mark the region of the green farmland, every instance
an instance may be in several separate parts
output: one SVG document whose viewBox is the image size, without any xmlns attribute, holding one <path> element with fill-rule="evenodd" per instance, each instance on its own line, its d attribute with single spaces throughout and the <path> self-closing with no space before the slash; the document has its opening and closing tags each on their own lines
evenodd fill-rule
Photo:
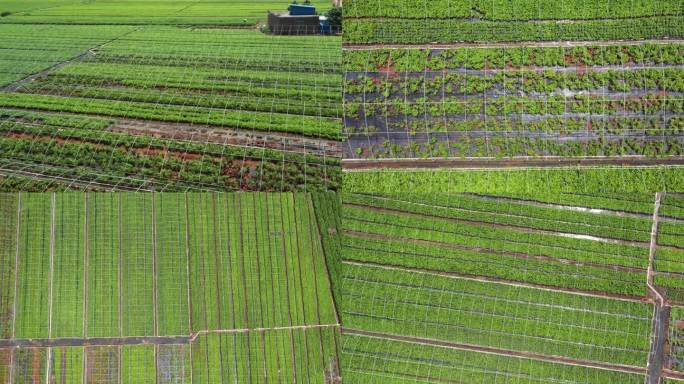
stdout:
<svg viewBox="0 0 684 384">
<path fill-rule="evenodd" d="M 289 2 L 274 0 L 204 0 L 200 1 L 186 0 L 109 0 L 86 1 L 71 0 L 6 0 L 0 7 L 0 13 L 10 13 L 0 18 L 0 23 L 35 24 L 133 24 L 148 25 L 152 24 L 169 25 L 226 25 L 238 27 L 250 27 L 263 20 L 266 10 L 281 11 Z M 328 1 L 315 0 L 310 2 L 318 7 L 323 12 L 331 7 Z"/>
<path fill-rule="evenodd" d="M 345 4 L 345 41 L 353 43 L 418 43 L 467 41 L 472 42 L 490 41 L 577 40 L 646 39 L 683 35 L 682 20 L 684 16 L 684 9 L 680 0 L 653 1 L 649 0 L 616 0 L 608 2 L 598 2 L 586 0 L 572 0 L 560 1 L 542 0 L 534 2 L 525 0 L 495 1 L 468 0 L 452 1 L 447 0 L 429 1 L 395 0 L 351 0 Z"/>
<path fill-rule="evenodd" d="M 264 383 L 282 379 L 291 382 L 330 383 L 338 377 L 339 326 L 319 226 L 325 221 L 320 210 L 334 195 L 284 194 L 99 194 L 7 194 L 0 196 L 0 206 L 8 219 L 0 225 L 1 262 L 0 309 L 0 381 L 4 383 L 92 383 L 202 383 L 239 382 Z"/>
<path fill-rule="evenodd" d="M 338 190 L 340 182 L 338 141 L 341 137 L 341 68 L 340 38 L 336 36 L 278 36 L 261 32 L 256 24 L 265 20 L 267 10 L 285 11 L 288 2 L 261 1 L 235 2 L 157 1 L 65 1 L 11 2 L 4 4 L 10 14 L 0 20 L 0 189 L 8 191 L 80 189 L 85 190 L 178 191 L 305 191 Z"/>
<path fill-rule="evenodd" d="M 342 266 L 339 280 L 339 309 L 342 328 L 342 378 L 351 383 L 413 382 L 440 383 L 457 379 L 475 383 L 507 382 L 516 383 L 644 383 L 664 378 L 675 379 L 684 371 L 682 292 L 683 201 L 681 194 L 649 192 L 650 184 L 642 184 L 643 190 L 627 192 L 553 189 L 553 184 L 534 186 L 537 191 L 505 188 L 459 190 L 464 187 L 455 182 L 450 191 L 445 183 L 415 189 L 357 190 L 343 193 L 340 232 Z M 448 190 L 440 193 L 430 187 Z"/>
</svg>

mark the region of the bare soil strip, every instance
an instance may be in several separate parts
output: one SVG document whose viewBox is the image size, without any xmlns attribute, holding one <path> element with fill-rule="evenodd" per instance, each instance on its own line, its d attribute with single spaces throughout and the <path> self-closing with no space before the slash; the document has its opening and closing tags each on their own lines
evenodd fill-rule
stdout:
<svg viewBox="0 0 684 384">
<path fill-rule="evenodd" d="M 437 49 L 460 48 L 500 48 L 523 47 L 572 47 L 601 46 L 613 46 L 651 44 L 680 44 L 684 43 L 684 39 L 650 39 L 648 40 L 637 40 L 631 41 L 615 40 L 593 41 L 535 41 L 513 42 L 487 43 L 469 43 L 461 42 L 446 44 L 418 44 L 414 45 L 406 44 L 351 44 L 347 43 L 343 44 L 343 49 L 356 50 L 362 50 L 407 48 L 420 49 Z"/>
<path fill-rule="evenodd" d="M 455 169 L 492 169 L 521 167 L 540 168 L 575 167 L 604 166 L 639 166 L 684 165 L 684 157 L 676 156 L 661 158 L 650 158 L 642 156 L 624 156 L 620 157 L 592 157 L 574 158 L 552 157 L 517 157 L 504 159 L 484 158 L 444 158 L 422 159 L 379 159 L 375 160 L 361 159 L 346 159 L 342 160 L 343 171 L 360 171 L 384 168 L 409 170 L 416 169 L 454 168 Z"/>
<path fill-rule="evenodd" d="M 647 248 L 649 244 L 645 242 L 608 238 L 579 234 L 536 229 L 527 227 L 486 222 L 432 215 L 413 213 L 390 208 L 361 205 L 349 203 L 344 203 L 343 206 L 356 207 L 381 212 L 399 214 L 406 216 L 421 218 L 428 218 L 432 217 L 449 221 L 486 227 L 503 229 L 514 230 L 526 233 L 530 233 L 590 240 L 606 243 L 624 245 L 635 246 Z"/>
<path fill-rule="evenodd" d="M 578 366 L 636 374 L 646 374 L 646 369 L 642 367 L 606 363 L 584 360 L 574 359 L 565 357 L 526 352 L 515 351 L 497 348 L 450 342 L 432 339 L 396 335 L 353 329 L 341 328 L 342 334 L 371 337 L 380 339 L 406 342 L 423 345 L 485 353 L 511 357 L 524 358 L 568 365 Z"/>
<path fill-rule="evenodd" d="M 526 288 L 530 288 L 553 292 L 571 294 L 589 297 L 604 298 L 633 302 L 647 303 L 651 303 L 652 299 L 648 297 L 631 296 L 601 292 L 591 292 L 572 289 L 547 286 L 535 284 L 517 282 L 495 278 L 469 275 L 452 272 L 445 272 L 430 270 L 412 268 L 368 262 L 363 262 L 343 260 L 343 264 L 359 266 L 367 266 L 391 270 L 440 276 L 456 279 L 461 279 L 480 282 L 496 283 L 511 286 Z"/>
</svg>

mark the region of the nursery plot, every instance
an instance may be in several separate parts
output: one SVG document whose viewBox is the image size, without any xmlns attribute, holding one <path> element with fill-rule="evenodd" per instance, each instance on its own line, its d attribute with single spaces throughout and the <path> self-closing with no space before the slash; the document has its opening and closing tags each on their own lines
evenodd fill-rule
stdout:
<svg viewBox="0 0 684 384">
<path fill-rule="evenodd" d="M 598 213 L 567 210 L 560 206 L 541 206 L 531 201 L 503 199 L 494 196 L 474 195 L 407 195 L 398 196 L 388 195 L 376 197 L 360 195 L 344 195 L 342 250 L 343 257 L 348 260 L 392 265 L 410 268 L 434 270 L 449 273 L 481 276 L 574 290 L 602 292 L 639 297 L 646 294 L 645 284 L 651 226 L 650 215 L 624 217 L 609 211 Z"/>
<path fill-rule="evenodd" d="M 8 35 L 8 69 L 0 72 L 0 82 L 7 84 L 0 93 L 0 171 L 11 180 L 0 184 L 4 190 L 41 190 L 65 187 L 80 189 L 128 190 L 255 190 L 276 191 L 337 189 L 339 185 L 339 150 L 337 140 L 341 139 L 341 80 L 339 38 L 332 36 L 272 36 L 250 29 L 185 28 L 170 26 L 38 26 L 35 33 L 29 26 L 0 24 L 0 35 Z M 42 180 L 17 186 L 13 181 L 15 177 Z M 23 54 L 29 42 L 34 56 Z"/>
<path fill-rule="evenodd" d="M 217 0 L 194 1 L 190 0 L 173 1 L 165 0 L 100 0 L 83 2 L 64 0 L 33 0 L 29 1 L 17 0 L 7 0 L 0 7 L 0 13 L 10 13 L 0 18 L 0 23 L 65 24 L 69 23 L 92 24 L 134 24 L 149 25 L 153 24 L 176 25 L 193 25 L 252 26 L 265 19 L 267 10 L 284 11 L 289 3 L 275 0 L 235 0 L 228 2 Z M 313 1 L 320 13 L 329 9 L 329 2 Z"/>
<path fill-rule="evenodd" d="M 518 287 L 402 271 L 388 271 L 381 268 L 362 266 L 349 266 L 344 269 L 341 315 L 345 327 L 376 332 L 395 334 L 467 344 L 474 344 L 504 349 L 539 353 L 601 362 L 640 366 L 647 360 L 652 310 L 651 305 L 558 293 Z"/>
<path fill-rule="evenodd" d="M 577 191 L 552 184 L 530 191 L 525 189 L 461 192 L 458 186 L 448 193 L 429 190 L 350 193 L 342 194 L 341 257 L 338 304 L 343 328 L 342 377 L 353 382 L 449 382 L 453 381 L 492 382 L 494 377 L 512 382 L 604 382 L 611 379 L 620 382 L 655 382 L 662 378 L 678 378 L 670 369 L 679 363 L 681 309 L 669 297 L 662 301 L 658 277 L 675 275 L 660 271 L 658 265 L 677 265 L 657 258 L 662 250 L 670 252 L 677 246 L 661 244 L 677 233 L 663 224 L 674 225 L 678 194 L 648 192 L 652 185 L 646 183 L 639 192 Z M 656 293 L 649 287 L 655 269 Z M 660 209 L 671 216 L 658 217 Z M 669 317 L 670 337 L 666 336 Z"/>
<path fill-rule="evenodd" d="M 664 193 L 659 196 L 660 204 L 657 211 L 658 225 L 657 239 L 654 253 L 654 280 L 655 284 L 668 300 L 680 304 L 684 303 L 684 214 L 684 199 L 681 194 L 671 193 Z"/>
<path fill-rule="evenodd" d="M 581 195 L 585 194 L 646 193 L 651 194 L 660 191 L 684 191 L 684 168 L 677 166 L 646 167 L 623 165 L 624 166 L 543 168 L 533 167 L 498 168 L 482 169 L 455 169 L 451 168 L 427 169 L 377 169 L 344 173 L 343 188 L 344 192 L 363 193 L 395 193 L 399 192 L 424 193 L 454 193 L 465 192 L 519 194 L 537 194 L 557 196 L 572 193 Z"/>
<path fill-rule="evenodd" d="M 642 156 L 649 158 L 681 155 L 684 141 L 684 60 L 684 45 L 664 44 L 594 45 L 571 47 L 527 47 L 345 50 L 345 130 L 348 140 L 345 157 L 362 159 L 405 158 L 511 158 L 535 156 L 594 157 Z"/>
<path fill-rule="evenodd" d="M 542 362 L 528 359 L 424 345 L 396 340 L 387 340 L 344 333 L 341 350 L 345 383 L 413 383 L 417 382 L 434 383 L 448 382 L 457 378 L 464 382 L 483 384 L 498 382 L 521 384 L 535 383 L 602 384 L 612 382 L 630 384 L 639 384 L 644 382 L 644 375 L 634 374 L 547 362 Z"/>
<path fill-rule="evenodd" d="M 684 32 L 680 26 L 684 12 L 680 0 L 657 1 L 647 0 L 621 0 L 599 3 L 586 0 L 529 2 L 524 0 L 508 1 L 417 1 L 403 0 L 381 1 L 353 0 L 345 4 L 345 42 L 366 44 L 373 43 L 421 43 L 466 41 L 470 42 L 489 41 L 584 40 L 625 39 L 642 39 L 681 36 Z"/>
<path fill-rule="evenodd" d="M 337 348 L 339 326 L 317 218 L 318 214 L 309 194 L 209 194 L 55 193 L 51 194 L 0 194 L 0 209 L 10 217 L 0 225 L 3 277 L 12 283 L 2 285 L 3 332 L 0 341 L 0 378 L 15 373 L 13 382 L 46 382 L 52 376 L 55 382 L 142 383 L 216 382 L 216 374 L 258 382 L 271 381 L 283 374 L 301 381 L 323 383 L 338 377 Z M 317 195 L 318 206 L 330 204 L 333 194 Z"/>
</svg>

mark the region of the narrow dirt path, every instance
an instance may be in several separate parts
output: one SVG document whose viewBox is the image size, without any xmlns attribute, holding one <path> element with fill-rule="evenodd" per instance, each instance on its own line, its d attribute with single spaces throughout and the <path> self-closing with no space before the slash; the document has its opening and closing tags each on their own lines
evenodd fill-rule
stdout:
<svg viewBox="0 0 684 384">
<path fill-rule="evenodd" d="M 671 166 L 675 165 L 680 166 L 684 165 L 684 157 L 678 156 L 662 158 L 650 158 L 642 156 L 625 156 L 621 157 L 571 157 L 567 158 L 559 157 L 517 157 L 505 159 L 483 158 L 455 158 L 413 159 L 380 159 L 376 160 L 360 159 L 345 159 L 341 161 L 344 172 L 357 171 L 363 171 L 384 168 L 409 170 L 416 169 L 427 169 L 444 168 L 480 170 L 495 170 L 503 168 L 546 168 L 606 166 L 657 166 L 666 165 Z"/>
<path fill-rule="evenodd" d="M 52 319 L 53 297 L 54 273 L 54 261 L 56 237 L 56 193 L 50 193 L 51 202 L 50 206 L 51 211 L 50 238 L 49 262 L 48 293 L 48 338 L 52 338 Z M 50 383 L 50 376 L 52 368 L 53 359 L 52 358 L 52 348 L 48 348 L 46 361 L 45 376 L 46 383 Z"/>
<path fill-rule="evenodd" d="M 524 358 L 555 363 L 614 371 L 636 374 L 645 374 L 646 368 L 626 365 L 605 363 L 585 360 L 575 359 L 559 356 L 545 355 L 537 353 L 516 351 L 468 344 L 443 341 L 439 340 L 374 332 L 362 330 L 346 328 L 342 327 L 342 334 L 363 336 L 411 343 L 428 346 L 464 350 L 492 354 L 503 356 Z"/>
<path fill-rule="evenodd" d="M 660 303 L 655 303 L 651 339 L 651 347 L 647 364 L 647 371 L 646 384 L 660 384 L 664 362 L 665 354 L 665 347 L 668 330 L 668 325 L 670 314 L 670 307 L 661 305 Z"/>
<path fill-rule="evenodd" d="M 659 210 L 661 202 L 662 193 L 658 192 L 655 195 L 654 210 L 652 220 L 652 225 L 649 248 L 649 261 L 647 271 L 647 285 L 651 294 L 652 294 L 662 308 L 666 304 L 664 298 L 654 285 L 654 261 L 657 245 L 657 238 L 659 218 Z"/>
</svg>

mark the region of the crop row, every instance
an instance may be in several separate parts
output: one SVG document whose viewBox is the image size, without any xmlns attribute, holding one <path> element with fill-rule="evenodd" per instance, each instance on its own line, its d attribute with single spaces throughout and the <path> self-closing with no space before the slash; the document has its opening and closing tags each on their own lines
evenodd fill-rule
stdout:
<svg viewBox="0 0 684 384">
<path fill-rule="evenodd" d="M 12 330 L 17 338 L 141 336 L 146 335 L 187 335 L 192 331 L 223 329 L 265 328 L 313 324 L 332 324 L 336 323 L 330 287 L 310 201 L 306 195 L 241 196 L 231 195 L 167 195 L 154 198 L 129 194 L 92 194 L 87 198 L 82 194 L 57 194 L 40 194 L 21 196 L 18 266 L 11 260 L 4 263 L 10 270 L 6 277 L 17 284 L 16 316 L 8 323 L 17 325 Z M 7 224 L 3 229 L 17 232 Z"/>
<path fill-rule="evenodd" d="M 640 44 L 595 45 L 572 47 L 535 47 L 531 46 L 496 48 L 468 48 L 428 49 L 412 48 L 357 50 L 343 50 L 343 68 L 347 72 L 373 72 L 381 70 L 391 73 L 437 71 L 448 69 L 490 70 L 501 69 L 509 70 L 542 69 L 546 67 L 594 67 L 616 66 L 623 67 L 665 65 L 684 65 L 684 44 L 673 43 L 665 44 L 644 43 Z"/>
<path fill-rule="evenodd" d="M 419 274 L 402 271 L 389 271 L 381 268 L 347 265 L 344 272 L 343 285 L 342 318 L 346 327 L 362 330 L 528 352 L 605 362 L 641 366 L 648 359 L 651 310 L 650 305 L 551 292 L 487 282 L 477 282 L 429 274 Z"/>
<path fill-rule="evenodd" d="M 603 156 L 618 156 L 637 155 L 652 158 L 671 156 L 678 156 L 684 154 L 681 139 L 657 140 L 650 140 L 639 138 L 615 139 L 598 136 L 591 136 L 587 138 L 564 140 L 556 138 L 496 137 L 485 135 L 474 135 L 474 137 L 464 134 L 454 139 L 440 142 L 435 134 L 429 139 L 412 139 L 405 143 L 399 143 L 385 140 L 380 144 L 374 144 L 366 145 L 362 139 L 353 143 L 356 157 L 370 159 L 399 158 L 494 157 L 498 158 L 522 156 L 538 156 L 542 155 L 568 157 Z"/>
<path fill-rule="evenodd" d="M 586 117 L 541 117 L 537 119 L 514 115 L 503 119 L 489 118 L 485 120 L 475 119 L 449 119 L 437 119 L 427 120 L 418 116 L 406 116 L 402 119 L 385 120 L 377 119 L 370 119 L 362 122 L 348 119 L 345 127 L 348 135 L 374 136 L 378 132 L 384 133 L 399 132 L 408 137 L 414 138 L 419 133 L 435 133 L 439 137 L 442 132 L 447 138 L 449 133 L 469 133 L 473 134 L 482 133 L 487 133 L 493 136 L 510 134 L 510 136 L 523 135 L 546 134 L 550 136 L 579 134 L 594 135 L 611 135 L 668 136 L 674 136 L 684 132 L 684 117 L 676 116 L 625 116 L 621 115 L 605 116 L 590 115 Z"/>
<path fill-rule="evenodd" d="M 4 164 L 11 165 L 12 161 L 19 161 L 45 165 L 41 172 L 48 175 L 56 172 L 55 176 L 76 175 L 88 180 L 96 179 L 104 183 L 108 177 L 115 185 L 120 178 L 129 180 L 126 184 L 134 184 L 154 178 L 155 182 L 163 183 L 171 181 L 187 185 L 194 189 L 214 188 L 223 189 L 258 189 L 276 190 L 297 189 L 305 185 L 309 188 L 336 188 L 338 176 L 334 163 L 311 156 L 265 149 L 255 149 L 159 139 L 151 137 L 131 136 L 104 131 L 75 128 L 65 128 L 55 131 L 58 126 L 13 124 L 2 123 L 0 129 L 5 134 L 0 140 L 5 155 Z M 88 151 L 89 157 L 80 156 L 84 151 Z"/>
<path fill-rule="evenodd" d="M 391 382 L 398 384 L 409 384 L 418 381 L 439 382 L 453 380 L 475 384 L 488 384 L 501 381 L 511 384 L 543 384 L 553 382 L 562 382 L 570 384 L 602 384 L 611 382 L 629 384 L 638 384 L 644 381 L 644 376 L 612 371 L 524 359 L 520 358 L 448 348 L 345 334 L 341 353 L 344 364 L 342 368 L 345 382 L 354 384 Z"/>
<path fill-rule="evenodd" d="M 345 82 L 345 94 L 347 98 L 363 95 L 364 100 L 383 100 L 398 97 L 411 99 L 425 97 L 437 99 L 455 95 L 479 95 L 486 94 L 492 97 L 509 94 L 548 94 L 556 92 L 579 91 L 591 91 L 603 94 L 621 92 L 627 93 L 653 91 L 684 92 L 684 69 L 676 68 L 648 68 L 650 69 L 616 70 L 584 73 L 572 72 L 555 72 L 548 70 L 541 72 L 533 71 L 497 72 L 490 75 L 474 75 L 455 73 L 434 74 L 434 77 L 416 73 L 410 73 L 397 77 L 387 77 L 381 74 L 360 76 Z"/>
<path fill-rule="evenodd" d="M 397 170 L 388 169 L 345 173 L 343 179 L 344 192 L 359 193 L 384 193 L 411 192 L 416 193 L 451 192 L 516 193 L 521 194 L 545 191 L 549 194 L 567 192 L 580 194 L 585 193 L 653 193 L 659 191 L 673 191 L 684 190 L 684 169 L 677 167 L 656 167 L 646 168 L 629 166 L 617 167 L 605 167 L 588 168 L 532 169 L 523 168 L 498 170 L 461 170 L 457 169 Z"/>
<path fill-rule="evenodd" d="M 649 219 L 634 218 L 594 213 L 574 212 L 570 215 L 564 210 L 505 201 L 494 201 L 466 195 L 424 194 L 402 194 L 376 196 L 353 194 L 344 194 L 344 202 L 350 204 L 377 207 L 397 212 L 403 212 L 444 218 L 518 227 L 534 228 L 539 230 L 564 232 L 646 242 L 650 240 L 651 223 Z"/>
<path fill-rule="evenodd" d="M 583 0 L 568 0 L 561 2 L 545 2 L 533 3 L 523 0 L 501 0 L 489 1 L 471 0 L 455 2 L 448 0 L 427 1 L 395 0 L 384 1 L 376 0 L 354 0 L 345 5 L 345 16 L 350 18 L 359 17 L 377 17 L 426 18 L 449 18 L 495 20 L 545 20 L 549 19 L 574 20 L 632 18 L 646 17 L 660 15 L 680 15 L 684 12 L 679 1 L 663 1 L 655 3 L 649 0 L 616 0 L 609 3 L 600 3 Z"/>
<path fill-rule="evenodd" d="M 343 219 L 344 230 L 354 233 L 343 236 L 343 255 L 346 259 L 461 274 L 487 276 L 508 280 L 589 291 L 609 292 L 637 296 L 644 295 L 644 271 L 613 269 L 614 266 L 642 266 L 645 260 L 645 249 L 623 245 L 610 244 L 511 229 L 491 228 L 481 225 L 454 223 L 441 219 L 395 214 L 381 214 L 370 212 L 364 215 L 363 210 L 345 207 Z"/>
<path fill-rule="evenodd" d="M 427 22 L 423 19 L 345 19 L 344 42 L 365 44 L 376 43 L 404 43 L 408 44 L 461 42 L 516 41 L 554 41 L 577 40 L 583 41 L 598 40 L 626 40 L 659 38 L 684 35 L 684 27 L 681 16 L 656 16 L 656 17 L 609 20 L 599 21 L 595 20 L 560 23 L 552 21 L 542 22 L 510 21 L 501 22 L 495 21 L 478 21 L 474 22 L 455 19 L 431 19 Z"/>
<path fill-rule="evenodd" d="M 660 113 L 684 113 L 684 103 L 681 96 L 662 95 L 655 93 L 648 93 L 638 96 L 605 96 L 597 95 L 551 96 L 540 98 L 524 96 L 503 96 L 495 98 L 473 98 L 445 97 L 437 102 L 424 97 L 412 101 L 399 99 L 383 102 L 363 102 L 359 99 L 348 101 L 344 104 L 345 117 L 360 120 L 376 116 L 383 118 L 404 118 L 408 117 L 437 118 L 484 115 L 493 117 L 497 116 L 532 115 L 562 115 L 570 113 L 583 113 L 616 115 L 621 113 L 642 114 L 648 115 Z"/>
<path fill-rule="evenodd" d="M 179 105 L 177 106 L 167 105 L 160 107 L 157 103 L 104 100 L 74 97 L 69 98 L 65 97 L 46 95 L 34 95 L 15 93 L 0 94 L 0 106 L 4 107 L 25 108 L 49 111 L 90 114 L 118 117 L 136 118 L 150 120 L 208 124 L 233 128 L 253 129 L 297 133 L 309 136 L 337 139 L 340 134 L 340 121 L 335 119 L 261 112 L 241 111 L 236 111 Z"/>
</svg>

